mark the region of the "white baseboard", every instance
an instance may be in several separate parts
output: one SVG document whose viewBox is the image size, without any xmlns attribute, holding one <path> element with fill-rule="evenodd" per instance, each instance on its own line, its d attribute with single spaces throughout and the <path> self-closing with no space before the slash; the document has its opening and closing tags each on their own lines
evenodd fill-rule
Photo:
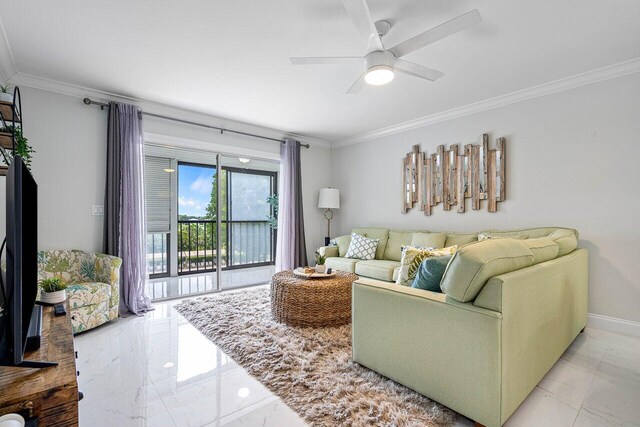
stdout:
<svg viewBox="0 0 640 427">
<path fill-rule="evenodd" d="M 589 313 L 588 316 L 588 327 L 629 336 L 640 338 L 640 322 L 637 322 L 595 314 Z"/>
</svg>

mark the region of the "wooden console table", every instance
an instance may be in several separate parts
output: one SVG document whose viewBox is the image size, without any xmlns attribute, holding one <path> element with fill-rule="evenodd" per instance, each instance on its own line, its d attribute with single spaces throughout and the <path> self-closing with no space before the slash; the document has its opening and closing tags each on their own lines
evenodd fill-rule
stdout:
<svg viewBox="0 0 640 427">
<path fill-rule="evenodd" d="M 40 369 L 0 367 L 0 415 L 11 413 L 19 413 L 26 419 L 38 418 L 38 427 L 55 426 L 78 426 L 78 389 L 72 329 L 69 315 L 55 317 L 51 306 L 44 306 L 42 316 L 42 328 L 41 347 L 36 351 L 26 353 L 24 359 L 28 360 L 57 362 L 58 366 Z"/>
</svg>

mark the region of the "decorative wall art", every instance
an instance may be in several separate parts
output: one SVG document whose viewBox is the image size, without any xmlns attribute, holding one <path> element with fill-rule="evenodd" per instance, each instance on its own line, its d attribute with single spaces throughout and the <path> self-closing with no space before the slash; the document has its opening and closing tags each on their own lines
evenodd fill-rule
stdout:
<svg viewBox="0 0 640 427">
<path fill-rule="evenodd" d="M 465 144 L 460 151 L 458 145 L 451 145 L 447 151 L 444 145 L 439 145 L 434 153 L 420 152 L 418 145 L 414 145 L 411 152 L 403 158 L 402 190 L 403 194 L 402 213 L 406 213 L 417 203 L 425 215 L 431 215 L 433 207 L 441 203 L 445 211 L 450 211 L 454 205 L 458 213 L 464 213 L 466 208 L 466 199 L 471 199 L 471 210 L 479 210 L 481 200 L 487 200 L 489 212 L 497 212 L 497 203 L 505 200 L 506 196 L 506 141 L 503 137 L 496 139 L 496 149 L 489 149 L 488 145 L 489 138 L 488 134 L 482 134 L 477 145 Z"/>
</svg>

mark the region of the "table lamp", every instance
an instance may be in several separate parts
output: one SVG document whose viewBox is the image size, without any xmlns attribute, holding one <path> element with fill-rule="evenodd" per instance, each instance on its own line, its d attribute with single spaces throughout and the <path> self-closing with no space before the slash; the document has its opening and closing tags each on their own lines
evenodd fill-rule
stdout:
<svg viewBox="0 0 640 427">
<path fill-rule="evenodd" d="M 330 188 L 320 188 L 318 208 L 322 209 L 326 209 L 324 215 L 328 222 L 327 235 L 325 238 L 325 246 L 329 245 L 330 239 L 330 222 L 333 216 L 332 209 L 340 209 L 339 191 L 338 189 Z"/>
</svg>

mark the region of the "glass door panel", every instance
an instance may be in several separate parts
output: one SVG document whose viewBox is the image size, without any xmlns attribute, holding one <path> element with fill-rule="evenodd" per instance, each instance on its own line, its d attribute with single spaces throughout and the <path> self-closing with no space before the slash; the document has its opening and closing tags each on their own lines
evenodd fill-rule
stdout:
<svg viewBox="0 0 640 427">
<path fill-rule="evenodd" d="M 223 155 L 221 159 L 221 167 L 226 185 L 221 195 L 223 212 L 221 226 L 224 230 L 221 236 L 225 245 L 225 264 L 221 279 L 222 289 L 246 286 L 268 282 L 273 274 L 275 259 L 275 231 L 269 219 L 275 215 L 273 196 L 277 195 L 277 175 L 280 165 L 276 162 L 234 157 Z"/>
<path fill-rule="evenodd" d="M 216 270 L 217 245 L 216 240 L 217 232 L 216 223 L 216 206 L 215 187 L 217 183 L 217 167 L 209 165 L 179 162 L 178 168 L 178 275 L 202 272 L 212 272 Z"/>
<path fill-rule="evenodd" d="M 211 152 L 150 144 L 145 145 L 146 155 L 169 160 L 169 164 L 160 166 L 161 176 L 172 177 L 157 188 L 163 189 L 170 194 L 170 233 L 149 233 L 147 243 L 150 260 L 148 267 L 150 273 L 162 269 L 165 277 L 151 276 L 146 285 L 147 295 L 154 301 L 210 292 L 219 291 L 217 271 L 217 237 L 215 195 L 216 176 L 218 155 Z M 160 217 L 157 211 L 154 216 L 149 216 L 149 205 L 147 223 Z"/>
</svg>

